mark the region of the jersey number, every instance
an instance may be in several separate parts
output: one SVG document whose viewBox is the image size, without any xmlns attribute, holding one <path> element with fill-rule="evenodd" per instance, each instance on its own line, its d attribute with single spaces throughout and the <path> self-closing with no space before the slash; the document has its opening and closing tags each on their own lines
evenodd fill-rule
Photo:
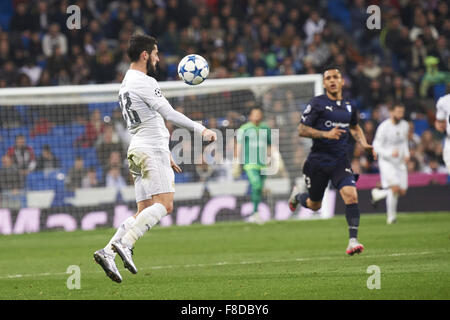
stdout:
<svg viewBox="0 0 450 320">
<path fill-rule="evenodd" d="M 129 121 L 131 125 L 136 125 L 141 123 L 141 121 L 137 112 L 136 111 L 131 109 L 131 100 L 127 91 L 123 95 L 119 95 L 119 103 L 122 110 L 122 112 Z M 122 97 L 125 99 L 125 107 L 124 109 Z"/>
</svg>

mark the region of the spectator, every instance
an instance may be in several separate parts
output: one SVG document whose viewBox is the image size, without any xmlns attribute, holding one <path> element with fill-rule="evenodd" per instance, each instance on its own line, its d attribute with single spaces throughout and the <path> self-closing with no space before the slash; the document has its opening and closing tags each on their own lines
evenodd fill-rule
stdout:
<svg viewBox="0 0 450 320">
<path fill-rule="evenodd" d="M 50 146 L 46 144 L 46 145 L 43 146 L 41 155 L 38 157 L 37 162 L 36 170 L 50 171 L 55 169 L 60 168 L 60 163 L 58 159 L 56 157 L 51 150 Z"/>
<path fill-rule="evenodd" d="M 29 11 L 27 2 L 18 2 L 15 9 L 13 16 L 11 18 L 9 27 L 12 32 L 16 32 L 21 33 L 25 31 L 29 31 L 33 29 L 33 20 L 31 15 Z"/>
<path fill-rule="evenodd" d="M 112 151 L 109 156 L 107 160 L 107 165 L 103 169 L 105 173 L 109 171 L 112 167 L 118 167 L 122 176 L 127 178 L 127 182 L 131 176 L 129 173 L 128 165 L 128 161 L 117 151 Z"/>
<path fill-rule="evenodd" d="M 310 15 L 310 16 L 306 21 L 304 25 L 304 31 L 306 35 L 306 38 L 305 43 L 308 45 L 313 42 L 313 38 L 315 33 L 321 33 L 323 30 L 325 26 L 326 22 L 323 18 L 320 17 L 318 12 L 317 11 L 313 11 Z"/>
<path fill-rule="evenodd" d="M 7 154 L 1 158 L 2 162 L 2 165 L 0 169 L 0 191 L 4 192 L 7 191 L 16 192 L 16 191 L 24 188 L 24 180 L 21 176 L 19 171 L 17 167 L 15 166 L 13 161 L 11 157 Z"/>
<path fill-rule="evenodd" d="M 101 140 L 97 144 L 97 157 L 105 170 L 107 168 L 111 153 L 115 151 L 119 153 L 122 158 L 124 153 L 122 146 L 119 142 L 119 137 L 114 131 L 114 127 L 110 125 L 106 125 L 104 130 L 99 140 Z"/>
<path fill-rule="evenodd" d="M 49 32 L 45 34 L 42 40 L 42 47 L 44 54 L 48 57 L 54 56 L 55 48 L 59 48 L 61 55 L 67 55 L 68 51 L 67 37 L 60 32 L 60 26 L 56 23 L 52 23 L 49 28 Z"/>
<path fill-rule="evenodd" d="M 75 142 L 75 145 L 79 147 L 86 148 L 92 147 L 100 134 L 104 132 L 104 123 L 101 118 L 101 114 L 99 109 L 95 109 L 92 113 L 89 122 L 86 124 L 85 131 Z"/>
<path fill-rule="evenodd" d="M 33 57 L 28 57 L 25 62 L 25 65 L 21 68 L 18 70 L 26 75 L 27 75 L 30 80 L 30 85 L 35 86 L 38 82 L 40 78 L 42 72 L 42 68 L 36 64 Z"/>
<path fill-rule="evenodd" d="M 26 176 L 36 168 L 36 160 L 33 148 L 27 145 L 25 136 L 21 134 L 16 136 L 15 145 L 10 147 L 7 152 L 7 154 L 12 160 L 14 164 L 17 168 L 22 179 L 25 179 Z"/>
<path fill-rule="evenodd" d="M 92 168 L 92 167 L 88 169 L 87 172 L 83 178 L 82 177 L 81 186 L 83 188 L 94 188 L 99 186 L 99 182 L 97 178 L 97 174 L 95 168 Z"/>
<path fill-rule="evenodd" d="M 106 187 L 114 187 L 120 190 L 121 189 L 127 185 L 126 181 L 122 175 L 121 176 L 121 171 L 119 167 L 118 166 L 115 166 L 111 167 L 106 176 Z"/>
<path fill-rule="evenodd" d="M 4 155 L 1 160 L 2 160 L 2 165 L 0 169 L 0 190 L 1 198 L 0 207 L 5 208 L 17 209 L 23 206 L 24 201 L 24 197 L 23 192 L 25 179 L 20 173 L 20 172 L 14 164 L 10 156 L 8 155 Z"/>
<path fill-rule="evenodd" d="M 38 0 L 37 8 L 33 11 L 33 29 L 36 30 L 40 30 L 45 31 L 48 29 L 50 21 L 50 16 L 48 12 L 48 5 L 47 1 L 42 0 Z"/>
<path fill-rule="evenodd" d="M 70 169 L 65 182 L 67 189 L 72 191 L 76 189 L 77 188 L 81 188 L 82 186 L 82 181 L 84 177 L 85 177 L 87 173 L 87 169 L 84 166 L 84 162 L 83 158 L 79 156 L 75 160 L 74 166 Z"/>
<path fill-rule="evenodd" d="M 63 54 L 60 47 L 59 48 L 58 46 L 54 48 L 53 54 L 48 60 L 48 64 L 47 69 L 50 74 L 50 76 L 55 82 L 58 77 L 61 71 L 61 70 L 65 70 L 70 67 L 69 60 L 66 56 L 63 55 Z"/>
</svg>

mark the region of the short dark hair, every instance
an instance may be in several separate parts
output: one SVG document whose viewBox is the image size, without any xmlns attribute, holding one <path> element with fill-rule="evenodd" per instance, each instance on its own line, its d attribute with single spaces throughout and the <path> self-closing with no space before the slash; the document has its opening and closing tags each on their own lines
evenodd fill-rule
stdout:
<svg viewBox="0 0 450 320">
<path fill-rule="evenodd" d="M 397 107 L 405 108 L 405 105 L 403 103 L 399 102 L 395 102 L 388 108 L 392 111 Z"/>
<path fill-rule="evenodd" d="M 157 40 L 153 37 L 147 35 L 139 34 L 134 34 L 136 35 L 132 35 L 129 41 L 129 45 L 127 51 L 127 53 L 129 57 L 132 62 L 135 62 L 139 60 L 140 55 L 143 51 L 147 51 L 149 53 L 152 51 L 157 43 Z"/>
<path fill-rule="evenodd" d="M 339 71 L 339 73 L 341 73 L 342 75 L 342 73 L 339 66 L 332 64 L 328 64 L 330 65 L 326 65 L 322 70 L 322 74 L 326 74 L 324 73 L 329 70 L 333 70 L 335 69 Z"/>
<path fill-rule="evenodd" d="M 248 115 L 249 115 L 255 110 L 259 110 L 264 116 L 264 111 L 261 107 L 257 106 L 253 106 L 249 111 Z"/>
</svg>

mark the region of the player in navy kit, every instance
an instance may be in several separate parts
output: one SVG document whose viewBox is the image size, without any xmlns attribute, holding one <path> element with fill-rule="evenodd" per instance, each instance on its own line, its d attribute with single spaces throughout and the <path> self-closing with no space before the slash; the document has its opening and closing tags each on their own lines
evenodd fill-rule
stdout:
<svg viewBox="0 0 450 320">
<path fill-rule="evenodd" d="M 299 136 L 314 139 L 311 151 L 304 165 L 303 170 L 306 187 L 308 192 L 299 193 L 295 186 L 289 201 L 290 210 L 294 211 L 299 204 L 314 211 L 320 210 L 325 190 L 330 180 L 335 188 L 339 191 L 346 206 L 346 218 L 349 229 L 349 244 L 345 253 L 351 255 L 362 252 L 365 247 L 357 241 L 360 214 L 359 210 L 355 176 L 352 171 L 348 155 L 353 148 L 349 140 L 350 134 L 367 151 L 377 158 L 372 146 L 368 144 L 361 128 L 358 124 L 358 115 L 356 110 L 349 100 L 343 99 L 342 88 L 344 84 L 344 80 L 338 68 L 330 67 L 325 69 L 323 76 L 323 83 L 326 94 L 314 97 L 304 111 L 298 128 Z"/>
</svg>

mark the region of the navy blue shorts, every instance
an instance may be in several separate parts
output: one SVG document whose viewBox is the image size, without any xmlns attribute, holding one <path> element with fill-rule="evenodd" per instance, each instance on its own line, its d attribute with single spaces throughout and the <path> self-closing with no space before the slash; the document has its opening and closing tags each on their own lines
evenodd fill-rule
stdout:
<svg viewBox="0 0 450 320">
<path fill-rule="evenodd" d="M 331 179 L 333 187 L 339 190 L 345 186 L 356 186 L 356 180 L 351 168 L 350 162 L 346 159 L 338 162 L 334 165 L 326 165 L 328 166 L 321 165 L 320 161 L 316 160 L 306 159 L 303 169 L 305 182 L 307 187 L 310 200 L 317 202 L 322 201 L 326 187 Z"/>
</svg>

